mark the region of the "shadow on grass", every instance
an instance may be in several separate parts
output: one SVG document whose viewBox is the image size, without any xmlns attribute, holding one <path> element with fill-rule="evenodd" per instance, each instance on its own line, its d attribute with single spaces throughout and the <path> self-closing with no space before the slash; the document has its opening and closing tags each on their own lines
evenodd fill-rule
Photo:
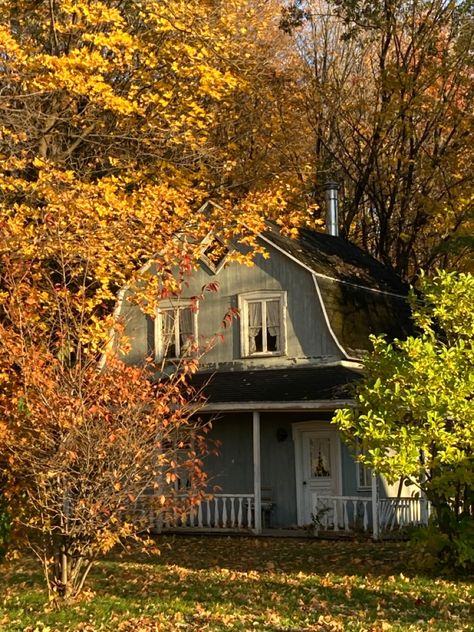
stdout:
<svg viewBox="0 0 474 632">
<path fill-rule="evenodd" d="M 200 569 L 192 570 L 167 566 L 165 583 L 161 574 L 154 575 L 154 564 L 149 564 L 147 568 L 148 579 L 145 587 L 134 582 L 124 583 L 118 575 L 108 574 L 109 579 L 105 581 L 95 578 L 95 584 L 101 597 L 107 591 L 129 604 L 145 599 L 161 605 L 161 611 L 169 612 L 176 608 L 183 612 L 187 621 L 197 626 L 199 617 L 196 613 L 197 606 L 206 611 L 223 611 L 253 620 L 260 619 L 264 624 L 266 613 L 277 611 L 281 620 L 295 623 L 293 629 L 304 629 L 304 625 L 314 625 L 322 617 L 327 615 L 353 621 L 362 618 L 368 623 L 383 620 L 403 630 L 426 621 L 427 629 L 456 629 L 455 622 L 466 617 L 466 613 L 454 596 L 445 595 L 446 601 L 441 603 L 436 599 L 442 591 L 429 584 L 417 583 L 414 587 L 408 579 L 393 578 L 390 582 L 380 580 L 369 586 L 365 577 L 361 575 L 352 575 L 348 578 L 311 575 L 304 576 L 267 573 L 247 572 L 217 569 Z M 264 629 L 280 631 L 291 628 L 273 627 L 266 625 Z"/>
<path fill-rule="evenodd" d="M 142 554 L 122 555 L 122 559 L 142 563 L 176 564 L 185 568 L 198 570 L 220 567 L 242 572 L 267 570 L 271 567 L 290 572 L 319 573 L 333 572 L 346 574 L 350 572 L 369 570 L 373 574 L 379 576 L 389 576 L 403 572 L 407 576 L 419 576 L 421 572 L 413 565 L 413 549 L 405 542 L 386 542 L 380 543 L 366 542 L 327 541 L 306 539 L 302 540 L 271 538 L 240 538 L 210 536 L 206 537 L 172 535 L 156 537 L 156 543 L 161 553 L 159 557 L 152 557 Z"/>
<path fill-rule="evenodd" d="M 0 591 L 4 596 L 4 608 L 0 615 L 0 629 L 11 631 L 23 630 L 39 621 L 55 630 L 78 630 L 92 622 L 98 629 L 131 632 L 136 629 L 151 630 L 157 628 L 135 627 L 134 619 L 165 622 L 160 629 L 174 631 L 175 616 L 179 615 L 185 630 L 247 630 L 257 628 L 273 632 L 340 629 L 349 630 L 369 629 L 374 622 L 385 621 L 397 630 L 462 630 L 469 619 L 468 583 L 439 581 L 406 570 L 410 551 L 403 543 L 382 544 L 281 540 L 181 537 L 158 538 L 162 556 L 146 556 L 142 554 L 109 556 L 93 569 L 88 584 L 90 595 L 67 610 L 52 613 L 44 610 L 45 600 L 39 567 L 31 561 L 8 564 L 0 578 Z M 339 620 L 339 628 L 324 627 L 324 617 Z"/>
</svg>

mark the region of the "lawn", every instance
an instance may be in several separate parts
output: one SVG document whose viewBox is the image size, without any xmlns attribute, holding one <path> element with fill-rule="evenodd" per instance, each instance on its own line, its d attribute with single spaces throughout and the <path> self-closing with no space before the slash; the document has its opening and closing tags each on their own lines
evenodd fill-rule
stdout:
<svg viewBox="0 0 474 632">
<path fill-rule="evenodd" d="M 412 563 L 412 552 L 405 543 L 378 544 L 311 540 L 172 536 L 159 538 L 161 556 L 117 555 L 109 557 L 93 570 L 86 592 L 80 602 L 61 611 L 51 611 L 46 604 L 38 568 L 31 559 L 4 563 L 0 568 L 0 631 L 5 632 L 94 632 L 98 631 L 139 632 L 229 630 L 265 630 L 274 632 L 345 631 L 403 631 L 474 630 L 473 594 L 472 583 L 465 579 L 431 577 L 417 572 Z"/>
</svg>

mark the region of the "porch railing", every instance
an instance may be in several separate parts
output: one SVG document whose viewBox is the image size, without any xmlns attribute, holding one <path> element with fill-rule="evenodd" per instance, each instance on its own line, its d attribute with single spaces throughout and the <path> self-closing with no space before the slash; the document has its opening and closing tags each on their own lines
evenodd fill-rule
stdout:
<svg viewBox="0 0 474 632">
<path fill-rule="evenodd" d="M 340 531 L 361 531 L 368 532 L 371 524 L 371 497 L 351 496 L 324 496 L 314 495 L 313 500 L 313 511 L 312 515 L 315 528 L 318 529 Z"/>
<path fill-rule="evenodd" d="M 312 513 L 314 525 L 318 530 L 341 532 L 354 532 L 377 533 L 388 535 L 396 532 L 410 525 L 427 525 L 430 509 L 428 502 L 423 498 L 378 498 L 376 506 L 375 524 L 372 496 L 320 496 L 315 494 L 312 499 Z M 214 494 L 183 511 L 178 508 L 165 515 L 153 508 L 152 497 L 144 497 L 136 508 L 136 517 L 148 528 L 158 532 L 166 530 L 239 531 L 255 531 L 255 494 L 240 494 Z"/>
<path fill-rule="evenodd" d="M 380 529 L 382 531 L 388 532 L 403 528 L 407 526 L 412 526 L 427 525 L 430 513 L 430 506 L 425 498 L 380 498 L 378 501 L 378 517 Z"/>
<path fill-rule="evenodd" d="M 355 496 L 325 496 L 313 495 L 313 519 L 316 529 L 352 532 L 356 531 L 369 532 L 376 529 L 373 522 L 373 503 L 371 497 Z M 390 498 L 379 498 L 376 503 L 376 519 L 378 523 L 378 533 L 390 533 L 408 526 L 427 525 L 430 513 L 430 506 L 425 498 Z"/>
<path fill-rule="evenodd" d="M 194 530 L 200 529 L 205 530 L 251 530 L 255 529 L 254 494 L 214 494 L 207 499 L 202 500 L 187 509 L 184 513 L 175 508 L 172 514 L 165 517 L 155 517 L 151 520 L 152 528 L 159 531 L 179 529 Z"/>
</svg>

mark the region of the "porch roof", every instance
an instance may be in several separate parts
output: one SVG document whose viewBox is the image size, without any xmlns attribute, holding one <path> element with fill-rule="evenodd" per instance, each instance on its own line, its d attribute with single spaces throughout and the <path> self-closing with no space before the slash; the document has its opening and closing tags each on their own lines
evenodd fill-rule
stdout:
<svg viewBox="0 0 474 632">
<path fill-rule="evenodd" d="M 296 403 L 334 403 L 334 408 L 341 402 L 347 403 L 352 397 L 353 383 L 361 378 L 361 371 L 342 366 L 323 367 L 295 367 L 280 369 L 233 371 L 210 373 L 200 373 L 194 376 L 191 383 L 202 391 L 211 407 L 216 409 L 218 404 L 228 405 L 233 404 L 247 408 L 249 403 L 281 404 Z"/>
</svg>

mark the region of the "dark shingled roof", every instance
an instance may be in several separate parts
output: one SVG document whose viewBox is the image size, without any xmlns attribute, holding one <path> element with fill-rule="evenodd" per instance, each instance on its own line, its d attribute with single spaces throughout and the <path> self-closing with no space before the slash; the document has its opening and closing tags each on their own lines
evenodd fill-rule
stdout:
<svg viewBox="0 0 474 632">
<path fill-rule="evenodd" d="M 269 230 L 265 231 L 264 236 L 268 238 L 275 244 L 307 266 L 315 272 L 349 283 L 362 285 L 371 288 L 406 295 L 408 288 L 394 272 L 352 243 L 342 238 L 301 228 L 297 238 L 292 238 L 281 235 L 276 227 L 269 225 Z"/>
<path fill-rule="evenodd" d="M 341 238 L 304 229 L 300 230 L 299 237 L 295 239 L 283 236 L 272 226 L 262 235 L 276 246 L 290 255 L 315 273 L 329 321 L 338 341 L 350 356 L 360 358 L 366 350 L 371 349 L 370 334 L 386 334 L 390 340 L 397 338 L 402 339 L 414 332 L 410 317 L 410 309 L 406 299 L 408 288 L 395 273 L 356 246 Z"/>
<path fill-rule="evenodd" d="M 347 399 L 352 397 L 352 383 L 361 378 L 361 373 L 343 366 L 313 367 L 295 367 L 280 369 L 235 371 L 196 374 L 191 381 L 194 387 L 201 388 L 209 403 L 278 402 L 297 402 L 325 400 Z"/>
</svg>

